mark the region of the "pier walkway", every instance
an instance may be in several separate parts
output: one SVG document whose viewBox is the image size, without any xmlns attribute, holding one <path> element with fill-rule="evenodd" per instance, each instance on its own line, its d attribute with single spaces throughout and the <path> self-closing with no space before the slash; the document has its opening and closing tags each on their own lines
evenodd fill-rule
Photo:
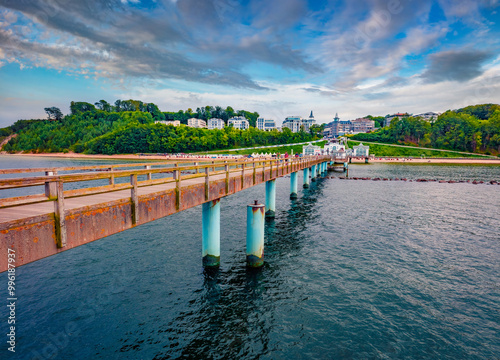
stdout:
<svg viewBox="0 0 500 360">
<path fill-rule="evenodd" d="M 158 163 L 111 165 L 71 168 L 0 170 L 0 174 L 21 174 L 41 172 L 43 176 L 20 177 L 0 180 L 0 190 L 43 186 L 46 193 L 0 199 L 0 253 L 7 254 L 8 249 L 16 249 L 16 267 L 43 258 L 175 213 L 195 206 L 210 202 L 262 183 L 271 183 L 274 179 L 291 174 L 291 197 L 296 189 L 297 172 L 304 169 L 305 183 L 309 184 L 309 173 L 313 180 L 320 171 L 324 171 L 331 158 L 326 156 L 309 156 L 300 158 L 219 162 L 204 164 L 184 165 L 180 163 Z M 2 261 L 0 265 L 0 272 L 7 271 L 7 263 Z M 69 190 L 64 186 L 71 183 L 77 183 L 76 189 Z M 77 173 L 61 174 L 65 171 L 77 171 Z M 95 186 L 97 181 L 101 181 L 100 186 Z"/>
</svg>

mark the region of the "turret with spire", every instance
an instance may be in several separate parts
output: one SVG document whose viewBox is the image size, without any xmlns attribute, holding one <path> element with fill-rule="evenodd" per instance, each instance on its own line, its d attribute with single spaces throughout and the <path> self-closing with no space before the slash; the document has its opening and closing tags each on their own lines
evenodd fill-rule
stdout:
<svg viewBox="0 0 500 360">
<path fill-rule="evenodd" d="M 310 119 L 314 119 L 313 111 L 311 109 L 311 112 L 309 118 Z"/>
</svg>

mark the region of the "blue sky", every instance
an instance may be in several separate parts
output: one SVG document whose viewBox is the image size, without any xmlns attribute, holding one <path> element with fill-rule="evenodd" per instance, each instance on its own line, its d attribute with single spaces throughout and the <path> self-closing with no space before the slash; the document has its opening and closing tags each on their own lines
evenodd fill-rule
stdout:
<svg viewBox="0 0 500 360">
<path fill-rule="evenodd" d="M 348 1 L 256 0 L 163 0 L 151 1 L 129 0 L 36 0 L 24 1 L 0 0 L 0 126 L 7 126 L 19 119 L 45 117 L 43 107 L 58 106 L 66 114 L 71 101 L 95 102 L 99 100 L 134 99 L 156 103 L 164 112 L 210 105 L 257 111 L 263 116 L 281 121 L 288 115 L 308 116 L 312 109 L 319 123 L 329 122 L 337 112 L 342 119 L 351 119 L 369 114 L 380 115 L 396 112 L 439 112 L 479 103 L 500 102 L 500 0 L 352 0 Z"/>
</svg>

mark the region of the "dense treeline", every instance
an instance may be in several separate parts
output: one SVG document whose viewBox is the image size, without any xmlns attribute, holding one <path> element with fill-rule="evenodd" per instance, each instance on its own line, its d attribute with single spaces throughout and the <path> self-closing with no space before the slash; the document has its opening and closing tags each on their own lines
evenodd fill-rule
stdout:
<svg viewBox="0 0 500 360">
<path fill-rule="evenodd" d="M 84 150 L 85 152 L 107 154 L 148 152 L 153 153 L 176 153 L 192 151 L 206 151 L 239 147 L 249 147 L 261 145 L 268 145 L 283 144 L 313 140 L 312 136 L 304 132 L 293 133 L 288 129 L 282 132 L 275 131 L 267 132 L 258 130 L 252 127 L 248 130 L 239 130 L 232 127 L 226 127 L 222 130 L 212 130 L 182 126 L 176 127 L 159 124 L 143 124 L 135 126 L 131 126 L 100 136 L 85 144 L 83 148 L 75 148 L 76 151 Z"/>
<path fill-rule="evenodd" d="M 273 145 L 309 141 L 318 137 L 306 132 L 293 133 L 288 129 L 282 132 L 275 131 L 267 132 L 258 130 L 252 127 L 248 130 L 243 131 L 228 127 L 223 130 L 214 130 L 190 128 L 185 126 L 175 127 L 169 125 L 155 124 L 155 120 L 165 119 L 165 113 L 160 112 L 156 105 L 133 100 L 117 101 L 113 106 L 103 100 L 95 104 L 80 102 L 72 102 L 70 107 L 71 113 L 58 120 L 53 116 L 54 108 L 46 108 L 50 120 L 20 120 L 8 128 L 0 129 L 0 137 L 5 137 L 14 133 L 19 134 L 1 149 L 11 152 L 23 151 L 42 152 L 61 152 L 68 151 L 109 154 L 146 152 L 163 153 L 216 150 L 237 147 L 247 147 L 261 145 Z"/>
<path fill-rule="evenodd" d="M 390 126 L 373 133 L 358 134 L 351 138 L 358 140 L 391 143 L 397 143 L 427 147 L 433 147 L 443 149 L 491 154 L 500 154 L 500 105 L 489 104 L 468 107 L 453 111 L 448 111 L 440 115 L 434 124 L 417 117 L 410 117 L 392 120 Z"/>
<path fill-rule="evenodd" d="M 194 112 L 190 107 L 186 110 L 180 110 L 176 112 L 161 112 L 156 104 L 151 103 L 147 103 L 137 100 L 116 100 L 113 105 L 104 100 L 100 100 L 94 104 L 83 102 L 72 102 L 70 108 L 72 114 L 90 111 L 94 112 L 98 110 L 109 112 L 137 111 L 150 113 L 155 120 L 178 120 L 183 124 L 187 124 L 188 118 L 197 118 L 205 120 L 212 118 L 219 118 L 224 120 L 226 124 L 229 118 L 236 116 L 243 116 L 247 118 L 251 126 L 256 127 L 256 121 L 259 116 L 258 112 L 251 112 L 244 110 L 239 110 L 235 111 L 231 106 L 226 107 L 225 109 L 219 106 L 212 106 L 198 107 Z M 49 113 L 46 109 L 55 109 L 53 108 L 45 108 L 50 119 L 54 112 Z"/>
</svg>

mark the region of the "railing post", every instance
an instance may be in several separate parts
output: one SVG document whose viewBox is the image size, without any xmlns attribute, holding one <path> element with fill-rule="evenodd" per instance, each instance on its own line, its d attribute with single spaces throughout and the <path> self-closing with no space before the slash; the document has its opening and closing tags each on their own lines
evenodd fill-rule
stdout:
<svg viewBox="0 0 500 360">
<path fill-rule="evenodd" d="M 210 183 L 209 176 L 209 169 L 207 166 L 205 169 L 205 200 L 208 201 L 209 199 L 209 187 Z"/>
<path fill-rule="evenodd" d="M 252 163 L 253 169 L 253 185 L 257 184 L 256 183 L 256 164 L 254 159 L 253 161 L 253 165 Z"/>
<path fill-rule="evenodd" d="M 244 186 L 244 179 L 245 167 L 245 163 L 242 164 L 241 179 L 241 190 L 243 190 Z"/>
<path fill-rule="evenodd" d="M 176 169 L 178 170 L 174 170 L 174 179 L 176 183 L 175 196 L 176 194 L 176 210 L 179 210 L 181 206 L 181 177 L 180 170 Z"/>
<path fill-rule="evenodd" d="M 147 173 L 147 180 L 151 180 L 152 178 L 152 173 Z M 145 169 L 151 169 L 151 165 L 147 165 L 146 164 Z"/>
<path fill-rule="evenodd" d="M 66 246 L 67 242 L 67 237 L 65 219 L 64 196 L 63 187 L 63 183 L 60 179 L 56 184 L 57 198 L 54 202 L 55 231 L 57 247 L 62 248 Z"/>
<path fill-rule="evenodd" d="M 200 173 L 199 172 L 199 170 L 197 167 L 196 169 L 196 174 Z M 198 166 L 198 162 L 194 162 L 194 166 Z"/>
<path fill-rule="evenodd" d="M 137 178 L 137 174 L 134 174 L 130 175 L 130 181 L 132 186 L 131 191 L 131 203 L 132 201 L 131 211 L 132 225 L 136 225 L 138 221 L 139 217 L 138 205 L 138 193 Z"/>
<path fill-rule="evenodd" d="M 111 172 L 109 180 L 109 185 L 110 185 L 114 186 L 115 184 L 114 168 L 112 167 L 110 167 L 109 170 Z"/>
<path fill-rule="evenodd" d="M 57 182 L 52 181 L 48 181 L 46 182 L 45 183 L 45 196 L 46 196 L 50 199 L 56 199 L 57 195 Z M 57 175 L 57 171 L 46 171 L 45 174 L 47 176 L 52 176 Z"/>
<path fill-rule="evenodd" d="M 270 179 L 274 178 L 273 177 L 273 162 L 271 159 L 270 164 Z"/>
<path fill-rule="evenodd" d="M 265 160 L 262 161 L 263 167 L 262 178 L 262 182 L 266 181 L 265 180 L 265 170 L 266 164 Z"/>
<path fill-rule="evenodd" d="M 227 161 L 224 161 L 225 165 L 224 164 L 224 169 L 226 173 L 225 180 L 225 187 L 226 195 L 228 195 L 229 191 L 229 176 L 230 178 L 229 165 L 228 166 Z"/>
<path fill-rule="evenodd" d="M 212 167 L 212 171 L 216 172 L 215 171 L 215 166 Z M 215 161 L 212 161 L 213 166 L 215 164 Z"/>
</svg>

